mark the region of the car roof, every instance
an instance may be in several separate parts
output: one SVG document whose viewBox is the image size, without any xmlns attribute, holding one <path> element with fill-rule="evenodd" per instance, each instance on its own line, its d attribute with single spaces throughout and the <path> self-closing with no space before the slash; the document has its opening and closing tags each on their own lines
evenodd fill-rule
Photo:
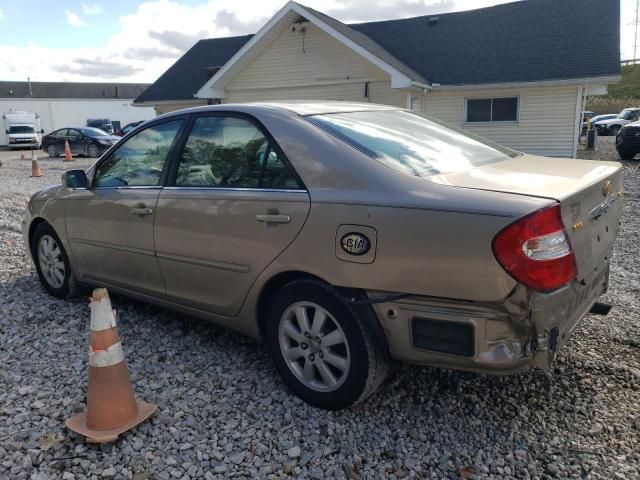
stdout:
<svg viewBox="0 0 640 480">
<path fill-rule="evenodd" d="M 245 103 L 232 103 L 198 107 L 174 111 L 155 118 L 167 118 L 177 114 L 202 112 L 211 111 L 234 111 L 247 112 L 256 111 L 267 109 L 276 109 L 289 111 L 302 116 L 335 113 L 340 113 L 362 111 L 382 111 L 403 110 L 402 108 L 371 103 L 342 101 L 323 101 L 294 100 L 290 101 L 253 102 Z"/>
</svg>

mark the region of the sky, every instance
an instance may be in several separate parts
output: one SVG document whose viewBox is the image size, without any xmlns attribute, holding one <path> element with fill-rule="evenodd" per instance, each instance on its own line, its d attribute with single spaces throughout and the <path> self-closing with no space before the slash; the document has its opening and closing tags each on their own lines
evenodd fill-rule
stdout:
<svg viewBox="0 0 640 480">
<path fill-rule="evenodd" d="M 153 82 L 199 39 L 255 33 L 275 12 L 285 4 L 286 0 L 70 0 L 0 0 L 0 80 L 60 81 L 86 81 Z M 504 3 L 508 0 L 300 0 L 304 3 L 346 23 L 407 17 L 472 9 Z M 621 54 L 623 59 L 631 58 L 633 53 L 636 0 L 621 0 Z M 586 37 L 598 41 L 596 35 Z"/>
</svg>

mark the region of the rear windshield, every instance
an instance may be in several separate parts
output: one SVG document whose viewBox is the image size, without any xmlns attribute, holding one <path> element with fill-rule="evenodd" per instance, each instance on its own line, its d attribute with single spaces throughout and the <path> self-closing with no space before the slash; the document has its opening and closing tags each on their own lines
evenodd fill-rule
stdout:
<svg viewBox="0 0 640 480">
<path fill-rule="evenodd" d="M 467 170 L 473 167 L 501 161 L 520 155 L 520 153 L 465 131 L 461 131 L 434 119 L 406 111 L 391 110 L 338 113 L 307 116 L 308 120 L 346 142 L 367 155 L 394 169 L 420 177 Z"/>
<path fill-rule="evenodd" d="M 30 126 L 10 126 L 9 131 L 10 134 L 20 134 L 35 133 L 35 131 L 34 127 Z"/>
</svg>

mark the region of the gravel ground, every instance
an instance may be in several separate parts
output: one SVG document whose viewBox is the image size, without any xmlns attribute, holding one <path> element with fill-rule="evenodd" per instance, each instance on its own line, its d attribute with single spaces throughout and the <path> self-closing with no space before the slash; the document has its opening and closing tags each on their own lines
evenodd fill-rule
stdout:
<svg viewBox="0 0 640 480">
<path fill-rule="evenodd" d="M 149 420 L 108 446 L 89 444 L 65 428 L 64 420 L 83 409 L 86 390 L 86 359 L 89 311 L 87 298 L 62 302 L 47 295 L 39 284 L 19 232 L 24 203 L 30 193 L 57 181 L 65 167 L 88 167 L 88 159 L 65 165 L 61 159 L 41 161 L 45 177 L 29 179 L 30 162 L 17 160 L 15 153 L 0 152 L 0 305 L 0 478 L 65 479 L 98 478 L 280 478 L 284 477 L 369 479 L 374 478 L 580 478 L 627 479 L 640 478 L 640 258 L 638 254 L 640 190 L 640 162 L 624 163 L 626 200 L 622 229 L 613 260 L 610 291 L 605 300 L 615 305 L 608 317 L 587 316 L 558 358 L 553 372 L 534 371 L 504 378 L 401 365 L 371 399 L 351 410 L 329 413 L 304 404 L 287 391 L 261 347 L 243 337 L 171 312 L 117 296 L 111 298 L 120 315 L 120 332 L 138 398 L 156 402 L 160 410 Z M 612 149 L 602 142 L 599 157 L 615 159 Z"/>
</svg>

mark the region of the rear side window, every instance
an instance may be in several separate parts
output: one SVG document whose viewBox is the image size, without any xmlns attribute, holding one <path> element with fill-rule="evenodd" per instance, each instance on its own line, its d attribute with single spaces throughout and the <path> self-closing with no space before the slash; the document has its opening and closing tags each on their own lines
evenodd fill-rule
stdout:
<svg viewBox="0 0 640 480">
<path fill-rule="evenodd" d="M 152 126 L 134 135 L 121 145 L 103 162 L 97 167 L 93 186 L 100 187 L 147 186 L 159 186 L 162 171 L 172 144 L 183 122 L 181 119 Z"/>
<path fill-rule="evenodd" d="M 288 164 L 256 125 L 243 118 L 218 116 L 196 117 L 180 159 L 176 181 L 176 186 L 191 187 L 218 187 L 284 189 L 297 189 L 301 186 Z"/>
</svg>

